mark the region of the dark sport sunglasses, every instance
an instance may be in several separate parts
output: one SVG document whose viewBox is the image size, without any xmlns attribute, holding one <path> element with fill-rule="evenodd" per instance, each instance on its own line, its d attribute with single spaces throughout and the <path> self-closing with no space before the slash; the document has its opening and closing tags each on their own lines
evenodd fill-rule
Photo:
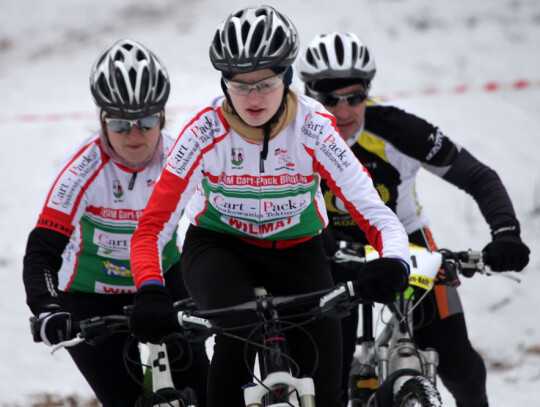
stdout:
<svg viewBox="0 0 540 407">
<path fill-rule="evenodd" d="M 106 117 L 104 120 L 106 122 L 108 129 L 114 132 L 124 134 L 128 134 L 133 126 L 135 126 L 142 131 L 147 131 L 157 126 L 160 122 L 160 113 L 152 115 L 143 118 L 130 120 L 129 119 L 111 118 Z"/>
<path fill-rule="evenodd" d="M 337 95 L 330 93 L 318 92 L 308 89 L 311 96 L 322 104 L 326 106 L 333 107 L 337 106 L 341 100 L 345 100 L 349 106 L 355 106 L 360 104 L 365 101 L 368 97 L 368 93 L 364 91 L 359 91 L 344 95 Z"/>
</svg>

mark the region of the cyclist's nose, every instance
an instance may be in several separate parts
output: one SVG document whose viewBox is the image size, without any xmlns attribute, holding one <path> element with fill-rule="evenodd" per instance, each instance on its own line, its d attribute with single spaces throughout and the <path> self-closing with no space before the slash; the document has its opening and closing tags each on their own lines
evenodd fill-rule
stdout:
<svg viewBox="0 0 540 407">
<path fill-rule="evenodd" d="M 337 105 L 331 109 L 331 111 L 336 117 L 341 118 L 349 117 L 350 115 L 351 110 L 349 105 L 346 100 L 339 100 Z"/>
<path fill-rule="evenodd" d="M 130 129 L 129 133 L 126 135 L 132 137 L 141 135 L 142 131 L 134 124 L 133 124 Z"/>
<path fill-rule="evenodd" d="M 248 99 L 251 103 L 258 102 L 262 99 L 262 97 L 260 93 L 257 89 L 254 88 L 249 90 Z"/>
</svg>

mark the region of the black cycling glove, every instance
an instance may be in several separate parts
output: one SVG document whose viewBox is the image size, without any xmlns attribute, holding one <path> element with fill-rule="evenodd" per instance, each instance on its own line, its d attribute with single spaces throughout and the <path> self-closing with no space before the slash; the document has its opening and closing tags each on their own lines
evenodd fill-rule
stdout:
<svg viewBox="0 0 540 407">
<path fill-rule="evenodd" d="M 153 284 L 141 287 L 138 291 L 135 296 L 133 307 L 130 316 L 130 325 L 132 333 L 136 336 L 143 342 L 160 343 L 161 339 L 179 329 L 179 324 L 176 317 L 177 313 L 174 308 L 172 299 L 168 289 L 163 286 Z"/>
<path fill-rule="evenodd" d="M 357 288 L 361 298 L 367 300 L 387 304 L 392 302 L 396 299 L 396 294 L 404 290 L 408 284 L 408 271 L 404 263 L 398 259 L 390 258 L 381 258 L 370 261 L 364 264 L 359 274 Z"/>
<path fill-rule="evenodd" d="M 503 227 L 496 230 L 492 233 L 493 240 L 483 248 L 484 259 L 485 263 L 494 271 L 522 271 L 529 261 L 530 249 L 521 240 L 519 234 L 519 228 L 514 226 L 510 227 Z"/>
<path fill-rule="evenodd" d="M 72 315 L 68 312 L 63 311 L 57 304 L 52 304 L 49 306 L 45 306 L 34 323 L 36 325 L 32 327 L 35 342 L 43 341 L 46 345 L 51 346 L 75 337 Z"/>
</svg>

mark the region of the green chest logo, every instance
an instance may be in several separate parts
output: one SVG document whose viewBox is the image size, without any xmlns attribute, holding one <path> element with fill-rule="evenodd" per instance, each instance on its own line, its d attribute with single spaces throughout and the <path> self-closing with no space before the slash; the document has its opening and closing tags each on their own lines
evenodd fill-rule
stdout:
<svg viewBox="0 0 540 407">
<path fill-rule="evenodd" d="M 241 165 L 244 159 L 244 155 L 243 148 L 232 148 L 231 150 L 232 160 L 232 164 L 237 166 Z"/>
<path fill-rule="evenodd" d="M 114 179 L 112 189 L 113 187 L 113 193 L 116 198 L 121 198 L 123 195 L 123 189 L 121 185 L 119 180 L 115 180 Z"/>
</svg>

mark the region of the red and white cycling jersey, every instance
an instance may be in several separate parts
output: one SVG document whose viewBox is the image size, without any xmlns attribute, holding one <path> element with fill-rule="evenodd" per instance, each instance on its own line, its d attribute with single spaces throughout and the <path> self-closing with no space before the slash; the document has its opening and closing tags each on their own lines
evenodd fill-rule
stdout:
<svg viewBox="0 0 540 407">
<path fill-rule="evenodd" d="M 63 253 L 63 261 L 59 273 L 59 289 L 65 291 L 77 291 L 116 294 L 121 293 L 135 292 L 129 256 L 131 238 L 163 167 L 168 153 L 171 149 L 174 141 L 169 135 L 163 134 L 163 156 L 159 162 L 137 171 L 121 166 L 104 153 L 101 147 L 100 136 L 98 131 L 75 149 L 62 164 L 49 193 L 36 227 L 48 228 L 66 235 L 71 238 Z M 172 228 L 172 234 L 166 243 L 162 258 L 164 269 L 179 261 L 179 251 L 176 239 L 176 231 Z"/>
<path fill-rule="evenodd" d="M 328 222 L 324 200 L 319 187 L 322 176 L 336 195 L 342 199 L 349 211 L 382 256 L 400 258 L 408 261 L 407 237 L 403 228 L 390 209 L 383 204 L 368 174 L 339 134 L 333 117 L 317 101 L 298 94 L 298 110 L 292 123 L 269 141 L 267 158 L 263 161 L 260 156 L 262 144 L 247 141 L 234 131 L 225 120 L 222 110 L 223 96 L 216 98 L 205 108 L 199 110 L 188 119 L 179 136 L 132 241 L 132 261 L 134 276 L 137 287 L 150 280 L 162 281 L 158 255 L 176 227 L 183 209 L 192 224 L 249 239 L 256 244 L 260 241 L 298 242 L 319 234 Z"/>
</svg>

